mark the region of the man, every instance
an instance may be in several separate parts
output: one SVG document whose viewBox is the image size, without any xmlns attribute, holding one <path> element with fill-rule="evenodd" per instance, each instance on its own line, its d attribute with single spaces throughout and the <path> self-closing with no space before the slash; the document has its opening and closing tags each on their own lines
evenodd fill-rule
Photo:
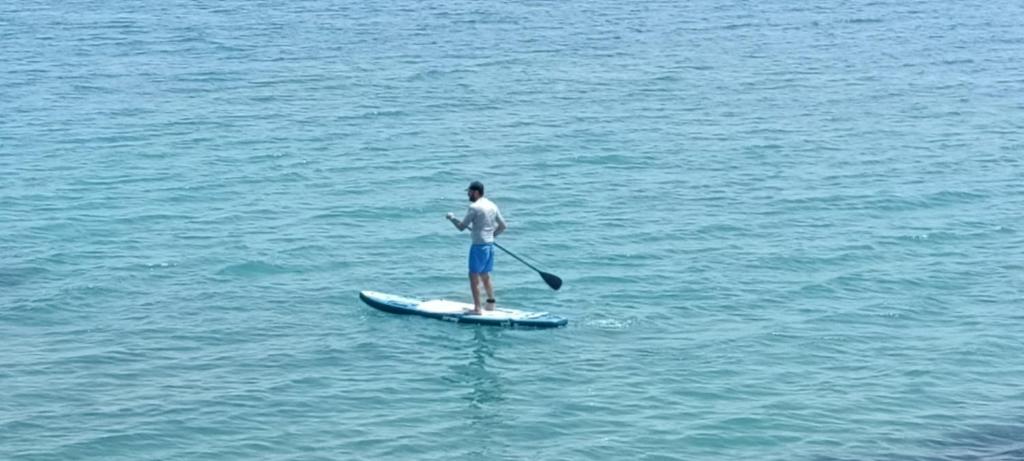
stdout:
<svg viewBox="0 0 1024 461">
<path fill-rule="evenodd" d="M 506 224 L 497 206 L 484 196 L 484 185 L 478 181 L 473 181 L 466 190 L 471 204 L 464 219 L 460 222 L 452 213 L 448 213 L 446 217 L 460 231 L 471 228 L 472 242 L 469 254 L 469 276 L 474 305 L 474 309 L 468 313 L 476 316 L 481 314 L 480 290 L 479 286 L 482 281 L 487 295 L 486 304 L 486 310 L 493 310 L 495 302 L 493 289 L 490 276 L 493 269 L 494 251 L 494 238 L 506 230 Z"/>
</svg>

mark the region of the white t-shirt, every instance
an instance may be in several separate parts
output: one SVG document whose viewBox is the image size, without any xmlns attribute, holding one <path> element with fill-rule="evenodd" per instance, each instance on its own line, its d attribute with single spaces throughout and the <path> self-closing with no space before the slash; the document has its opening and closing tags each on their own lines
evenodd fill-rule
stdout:
<svg viewBox="0 0 1024 461">
<path fill-rule="evenodd" d="M 481 197 L 469 206 L 466 216 L 462 221 L 462 225 L 471 227 L 472 240 L 474 244 L 494 243 L 494 232 L 498 226 L 498 223 L 506 224 L 498 208 L 495 204 L 485 197 Z"/>
</svg>

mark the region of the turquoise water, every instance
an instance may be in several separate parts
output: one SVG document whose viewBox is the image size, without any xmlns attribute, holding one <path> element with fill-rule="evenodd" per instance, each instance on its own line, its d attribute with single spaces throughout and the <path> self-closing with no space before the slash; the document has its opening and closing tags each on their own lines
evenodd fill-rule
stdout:
<svg viewBox="0 0 1024 461">
<path fill-rule="evenodd" d="M 1015 2 L 859 1 L 806 6 L 792 2 L 411 1 L 355 2 L 128 1 L 4 2 L 0 14 L 0 460 L 310 460 L 314 459 L 537 460 L 1016 460 L 1024 458 L 1024 27 L 1024 5 Z M 512 308 L 548 310 L 571 319 L 568 328 L 551 331 L 505 330 L 386 315 L 358 302 L 359 289 L 466 300 L 465 255 L 469 242 L 442 218 L 465 209 L 464 187 L 480 178 L 511 224 L 501 242 L 566 281 L 555 293 L 526 267 L 500 254 L 495 275 L 499 302 Z"/>
</svg>

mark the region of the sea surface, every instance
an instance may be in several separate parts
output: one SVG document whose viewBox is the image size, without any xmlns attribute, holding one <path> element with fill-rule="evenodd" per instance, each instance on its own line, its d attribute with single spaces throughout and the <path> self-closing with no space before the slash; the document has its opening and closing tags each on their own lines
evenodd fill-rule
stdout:
<svg viewBox="0 0 1024 461">
<path fill-rule="evenodd" d="M 1024 3 L 1007 1 L 697 1 L 528 0 L 68 1 L 12 0 L 0 5 L 0 460 L 35 460 L 1022 460 L 1024 451 Z M 480 179 L 511 225 L 499 242 L 566 282 L 556 293 L 527 267 L 500 253 L 494 274 L 499 305 L 565 315 L 566 329 L 527 330 L 469 326 L 378 312 L 359 302 L 359 290 L 468 301 L 466 254 L 470 240 L 443 219 L 467 207 L 464 188 Z"/>
</svg>

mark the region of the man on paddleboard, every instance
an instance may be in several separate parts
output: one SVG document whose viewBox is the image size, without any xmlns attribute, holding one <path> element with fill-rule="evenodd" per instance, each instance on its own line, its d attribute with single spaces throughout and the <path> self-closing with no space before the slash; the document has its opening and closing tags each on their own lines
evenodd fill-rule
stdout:
<svg viewBox="0 0 1024 461">
<path fill-rule="evenodd" d="M 471 204 L 464 218 L 460 222 L 452 213 L 448 213 L 446 217 L 460 232 L 470 227 L 472 240 L 468 261 L 470 282 L 474 305 L 474 310 L 469 312 L 478 316 L 481 312 L 480 291 L 479 286 L 482 281 L 487 296 L 485 309 L 493 311 L 495 302 L 493 289 L 490 276 L 493 269 L 494 251 L 494 238 L 506 230 L 506 224 L 497 206 L 491 201 L 484 197 L 484 185 L 478 181 L 473 181 L 466 190 Z"/>
</svg>

